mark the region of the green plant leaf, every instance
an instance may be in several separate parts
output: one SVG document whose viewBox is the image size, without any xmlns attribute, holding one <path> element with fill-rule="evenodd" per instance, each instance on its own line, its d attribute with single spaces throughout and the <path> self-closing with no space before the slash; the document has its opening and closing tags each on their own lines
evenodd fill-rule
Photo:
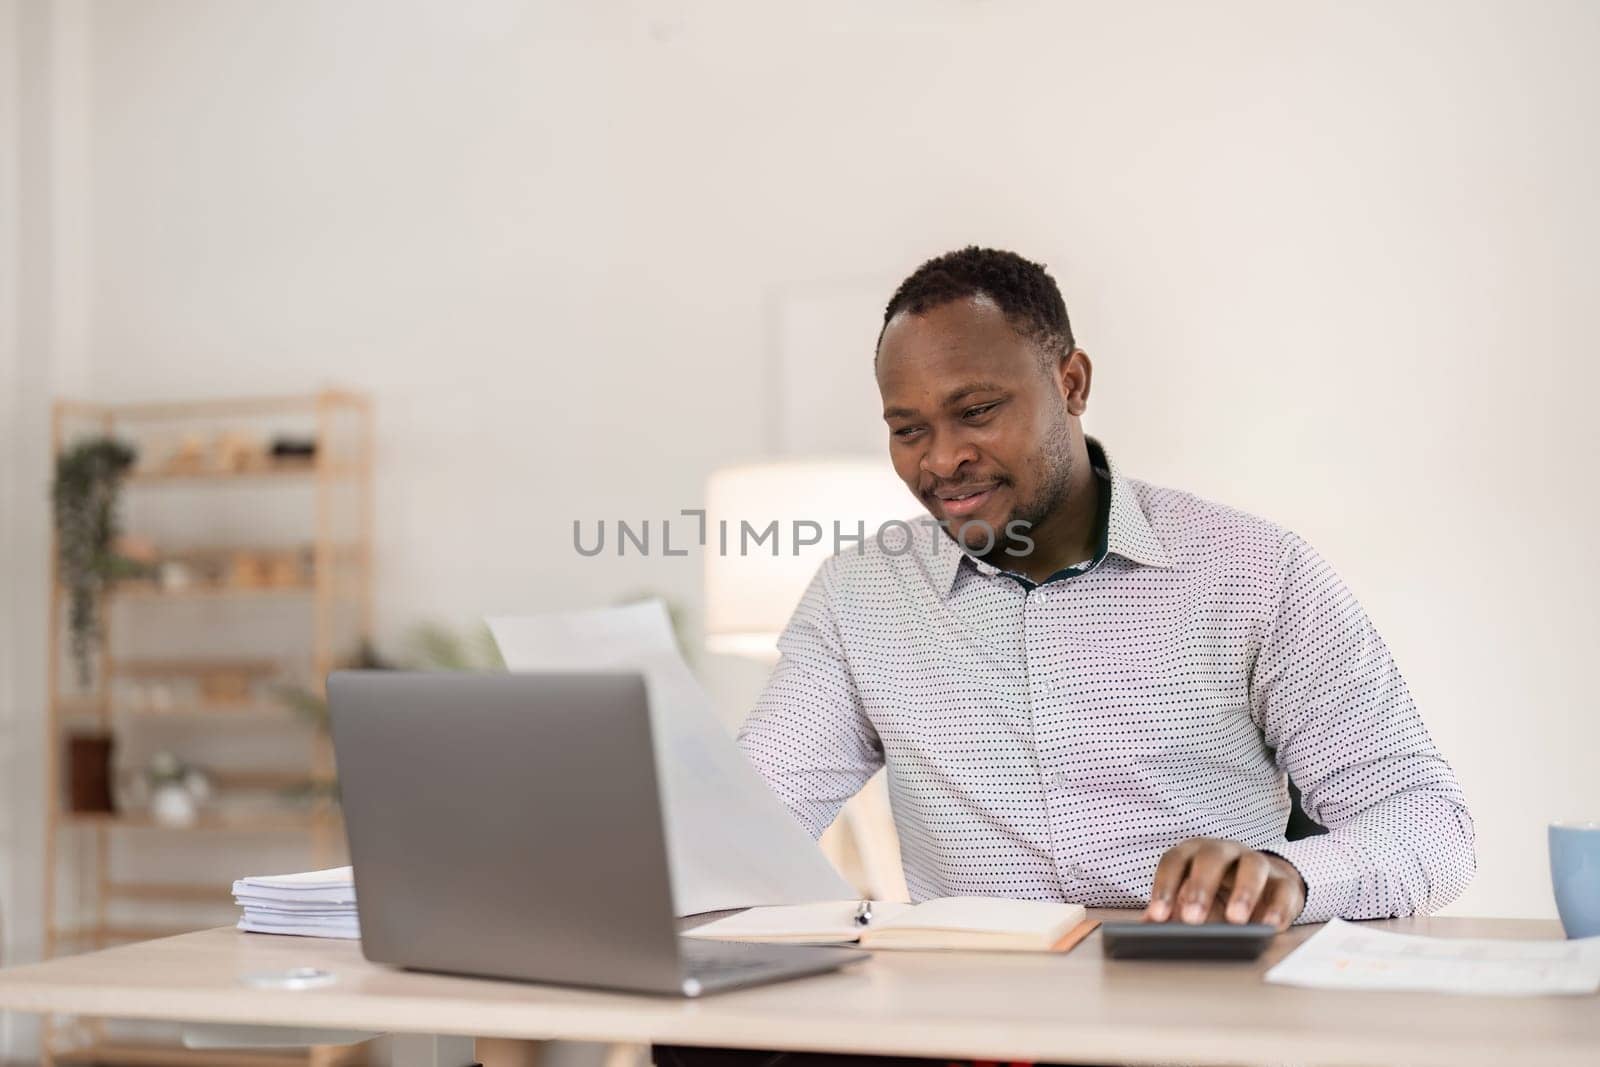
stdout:
<svg viewBox="0 0 1600 1067">
<path fill-rule="evenodd" d="M 118 504 L 123 480 L 137 457 L 133 448 L 113 438 L 101 436 L 82 440 L 58 456 L 51 494 L 55 521 L 60 578 L 68 593 L 69 646 L 81 687 L 87 688 L 92 682 L 93 649 L 100 633 L 100 601 L 109 582 L 127 574 L 130 562 L 113 554 L 111 547 L 119 532 Z"/>
</svg>

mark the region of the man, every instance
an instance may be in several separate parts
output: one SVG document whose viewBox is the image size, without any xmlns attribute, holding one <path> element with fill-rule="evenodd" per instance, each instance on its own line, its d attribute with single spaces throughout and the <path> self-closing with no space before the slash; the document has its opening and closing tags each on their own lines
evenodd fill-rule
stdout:
<svg viewBox="0 0 1600 1067">
<path fill-rule="evenodd" d="M 923 263 L 888 302 L 875 365 L 894 468 L 937 523 L 908 538 L 870 538 L 823 564 L 778 644 L 783 657 L 739 737 L 745 752 L 797 819 L 816 836 L 875 771 L 885 765 L 912 898 L 982 894 L 1143 908 L 1149 921 L 1289 923 L 1411 915 L 1435 910 L 1457 897 L 1474 873 L 1473 825 L 1452 771 L 1432 743 L 1385 644 L 1341 580 L 1301 538 L 1258 517 L 1126 477 L 1079 423 L 1089 401 L 1093 366 L 1074 340 L 1062 296 L 1044 268 L 1011 253 L 970 247 Z M 1287 839 L 1291 781 L 1325 835 Z"/>
</svg>

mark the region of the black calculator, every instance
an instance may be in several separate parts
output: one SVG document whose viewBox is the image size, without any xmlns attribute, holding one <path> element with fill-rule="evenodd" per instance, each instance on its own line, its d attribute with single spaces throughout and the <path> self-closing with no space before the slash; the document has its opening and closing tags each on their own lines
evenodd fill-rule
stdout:
<svg viewBox="0 0 1600 1067">
<path fill-rule="evenodd" d="M 1102 924 L 1101 931 L 1104 956 L 1117 959 L 1214 960 L 1253 960 L 1260 956 L 1271 943 L 1278 931 L 1272 925 L 1212 923 L 1204 924 L 1120 922 Z"/>
</svg>

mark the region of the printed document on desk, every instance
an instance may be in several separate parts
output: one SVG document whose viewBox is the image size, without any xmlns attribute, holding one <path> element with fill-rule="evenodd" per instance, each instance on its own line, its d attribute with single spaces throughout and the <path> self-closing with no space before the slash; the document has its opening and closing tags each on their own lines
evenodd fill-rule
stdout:
<svg viewBox="0 0 1600 1067">
<path fill-rule="evenodd" d="M 1321 989 L 1412 991 L 1489 995 L 1591 994 L 1600 989 L 1600 937 L 1575 940 L 1514 940 L 1441 938 L 1375 930 L 1335 918 L 1265 974 L 1266 982 Z"/>
<path fill-rule="evenodd" d="M 855 893 L 754 770 L 715 714 L 710 701 L 679 652 L 664 604 L 654 600 L 624 607 L 487 620 L 509 669 L 516 671 L 634 670 L 644 675 L 648 689 L 676 914 L 680 916 L 747 906 L 793 904 L 853 897 Z"/>
<path fill-rule="evenodd" d="M 359 922 L 351 867 L 344 867 L 285 875 L 253 876 L 235 880 L 232 889 L 236 903 L 243 909 L 236 928 L 248 932 L 359 939 Z"/>
</svg>

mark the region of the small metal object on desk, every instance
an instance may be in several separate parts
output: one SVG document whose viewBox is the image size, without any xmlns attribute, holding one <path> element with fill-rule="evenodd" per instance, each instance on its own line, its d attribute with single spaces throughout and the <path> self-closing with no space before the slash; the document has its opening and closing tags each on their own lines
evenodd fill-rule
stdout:
<svg viewBox="0 0 1600 1067">
<path fill-rule="evenodd" d="M 858 926 L 866 926 L 870 923 L 872 916 L 871 900 L 865 899 L 860 901 L 855 912 L 853 917 L 854 923 Z"/>
<path fill-rule="evenodd" d="M 255 988 L 289 990 L 306 990 L 326 987 L 335 983 L 338 977 L 332 972 L 310 967 L 298 967 L 280 971 L 258 972 L 241 975 L 239 979 L 241 983 Z"/>
</svg>

